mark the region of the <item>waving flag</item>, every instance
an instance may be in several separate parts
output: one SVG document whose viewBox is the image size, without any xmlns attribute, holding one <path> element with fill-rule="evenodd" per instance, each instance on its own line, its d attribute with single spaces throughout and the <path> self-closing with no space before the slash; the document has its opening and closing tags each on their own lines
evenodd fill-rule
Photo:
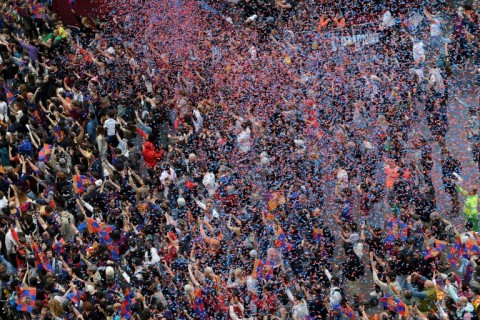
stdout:
<svg viewBox="0 0 480 320">
<path fill-rule="evenodd" d="M 399 299 L 395 297 L 389 296 L 388 295 L 380 299 L 380 301 L 383 305 L 385 309 L 386 308 L 391 311 L 399 314 L 405 317 L 408 317 L 408 307 Z"/>
<path fill-rule="evenodd" d="M 126 319 L 127 320 L 131 318 L 132 317 L 132 313 L 131 306 L 136 302 L 134 298 L 134 291 L 132 291 L 128 288 L 127 288 L 124 293 L 124 299 L 121 306 L 121 313 L 122 319 Z"/>
<path fill-rule="evenodd" d="M 254 263 L 253 274 L 252 276 L 257 279 L 261 279 L 270 280 L 273 275 L 274 261 L 256 259 Z"/>
<path fill-rule="evenodd" d="M 58 126 L 54 126 L 53 130 L 54 138 L 56 142 L 62 142 L 65 137 L 65 135 L 62 129 L 57 125 Z"/>
<path fill-rule="evenodd" d="M 194 309 L 195 315 L 201 319 L 204 319 L 206 315 L 205 305 L 202 293 L 202 289 L 201 288 L 197 288 L 194 292 Z"/>
<path fill-rule="evenodd" d="M 402 221 L 398 219 L 391 218 L 388 223 L 387 225 L 387 229 L 385 243 L 390 244 L 394 242 L 394 240 L 399 239 L 403 241 L 405 241 L 408 236 L 408 228 L 406 224 Z"/>
<path fill-rule="evenodd" d="M 456 265 L 454 266 L 459 266 L 459 257 L 463 256 L 464 252 L 461 242 L 460 238 L 457 237 L 455 242 L 450 249 L 449 253 L 448 254 L 448 259 L 449 263 Z"/>
<path fill-rule="evenodd" d="M 62 237 L 60 240 L 53 243 L 52 245 L 52 249 L 58 254 L 65 253 L 66 250 L 65 245 L 65 241 Z"/>
<path fill-rule="evenodd" d="M 73 186 L 75 194 L 81 194 L 86 191 L 86 189 L 96 181 L 97 180 L 92 177 L 85 176 L 83 175 L 75 175 L 71 178 L 73 178 Z"/>
<path fill-rule="evenodd" d="M 31 245 L 33 246 L 35 261 L 35 265 L 38 269 L 43 270 L 49 271 L 50 272 L 54 272 L 50 261 L 46 255 L 41 250 L 35 242 Z"/>
<path fill-rule="evenodd" d="M 356 316 L 354 311 L 349 305 L 345 305 L 347 306 L 341 307 L 342 312 L 348 320 L 349 319 L 356 319 Z"/>
<path fill-rule="evenodd" d="M 464 246 L 465 246 L 465 253 L 469 255 L 469 256 L 476 255 L 480 254 L 480 248 L 476 240 L 471 238 L 469 239 L 468 239 Z"/>
<path fill-rule="evenodd" d="M 269 211 L 272 211 L 277 207 L 286 203 L 286 199 L 284 195 L 284 191 L 280 191 L 276 191 L 269 193 L 265 194 L 265 199 L 267 202 L 267 206 Z"/>
<path fill-rule="evenodd" d="M 41 149 L 38 154 L 39 161 L 42 162 L 48 162 L 50 159 L 51 154 L 53 149 L 53 145 L 48 144 L 44 144 L 44 145 Z"/>
<path fill-rule="evenodd" d="M 284 231 L 279 226 L 278 231 L 277 238 L 275 241 L 275 246 L 283 249 L 289 251 L 293 249 L 293 245 L 288 242 Z"/>
<path fill-rule="evenodd" d="M 72 301 L 75 305 L 79 305 L 81 300 L 81 295 L 82 297 L 83 292 L 76 289 L 75 290 L 67 295 L 67 298 Z"/>
<path fill-rule="evenodd" d="M 99 232 L 100 236 L 100 244 L 102 245 L 106 245 L 109 250 L 110 250 L 112 257 L 115 261 L 119 259 L 119 251 L 118 246 L 116 246 L 112 239 L 111 240 L 110 233 L 116 228 L 113 226 L 109 225 L 105 227 Z"/>
<path fill-rule="evenodd" d="M 6 84 L 4 84 L 4 88 L 8 105 L 9 105 L 15 101 L 15 97 L 13 93 L 11 91 L 8 85 Z"/>
<path fill-rule="evenodd" d="M 85 221 L 77 227 L 77 230 L 81 232 L 86 228 L 87 228 L 90 233 L 96 233 L 101 231 L 101 228 L 99 224 L 95 219 L 87 217 Z"/>
<path fill-rule="evenodd" d="M 323 237 L 321 230 L 317 228 L 313 228 L 313 240 L 318 243 Z"/>
<path fill-rule="evenodd" d="M 18 295 L 16 299 L 17 309 L 18 311 L 27 312 L 32 312 L 35 306 L 36 298 L 36 288 L 32 287 L 21 287 Z"/>
</svg>

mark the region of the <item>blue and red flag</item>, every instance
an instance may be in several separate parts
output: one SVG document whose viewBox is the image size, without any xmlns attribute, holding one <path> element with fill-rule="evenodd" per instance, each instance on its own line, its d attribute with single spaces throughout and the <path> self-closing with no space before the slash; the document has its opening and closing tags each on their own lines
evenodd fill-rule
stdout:
<svg viewBox="0 0 480 320">
<path fill-rule="evenodd" d="M 75 175 L 72 177 L 73 181 L 73 186 L 75 194 L 81 194 L 86 191 L 86 189 L 96 181 L 96 179 L 92 177 L 81 175 Z"/>
<path fill-rule="evenodd" d="M 277 248 L 281 248 L 285 250 L 289 251 L 293 249 L 293 245 L 287 241 L 287 237 L 286 237 L 285 233 L 282 228 L 278 227 L 277 236 L 276 240 L 275 241 L 275 245 Z"/>
<path fill-rule="evenodd" d="M 405 303 L 404 303 L 399 299 L 395 297 L 389 296 L 388 295 L 380 299 L 380 301 L 384 307 L 385 308 L 391 311 L 399 314 L 405 317 L 408 317 L 408 308 Z"/>
<path fill-rule="evenodd" d="M 32 5 L 31 8 L 32 15 L 34 19 L 41 20 L 45 20 L 46 17 L 45 12 L 45 4 L 41 3 L 37 3 L 39 4 Z"/>
<path fill-rule="evenodd" d="M 59 254 L 65 253 L 66 249 L 65 245 L 65 241 L 62 237 L 60 240 L 56 241 L 52 244 L 52 249 L 55 250 L 56 253 Z"/>
<path fill-rule="evenodd" d="M 54 272 L 53 268 L 50 261 L 46 255 L 41 250 L 35 242 L 31 245 L 33 246 L 35 261 L 35 265 L 38 269 L 43 270 L 49 271 L 50 272 Z"/>
<path fill-rule="evenodd" d="M 449 263 L 454 264 L 452 265 L 459 266 L 460 262 L 459 258 L 463 256 L 464 252 L 461 242 L 460 238 L 457 237 L 455 242 L 450 249 L 448 256 Z"/>
<path fill-rule="evenodd" d="M 42 162 L 48 162 L 50 159 L 51 154 L 53 149 L 53 145 L 48 144 L 44 144 L 44 145 L 41 149 L 38 154 L 39 161 Z"/>
<path fill-rule="evenodd" d="M 82 291 L 75 289 L 75 290 L 67 295 L 67 298 L 72 301 L 75 305 L 79 305 L 81 301 L 81 297 L 83 293 Z"/>
<path fill-rule="evenodd" d="M 274 263 L 273 261 L 256 259 L 254 263 L 253 273 L 253 277 L 257 279 L 262 279 L 269 280 L 272 278 L 273 274 Z"/>
<path fill-rule="evenodd" d="M 105 227 L 99 232 L 100 236 L 100 244 L 105 245 L 106 245 L 109 250 L 110 250 L 112 257 L 115 261 L 119 259 L 119 250 L 118 246 L 114 243 L 110 236 L 110 234 L 114 229 L 115 231 L 115 227 L 110 225 L 108 225 Z"/>
<path fill-rule="evenodd" d="M 476 240 L 471 238 L 467 240 L 464 246 L 465 246 L 465 253 L 469 255 L 470 256 L 475 255 L 479 255 L 480 253 L 480 248 Z"/>
<path fill-rule="evenodd" d="M 15 101 L 15 97 L 13 93 L 11 91 L 8 85 L 6 84 L 4 84 L 4 88 L 8 105 L 9 105 Z"/>
<path fill-rule="evenodd" d="M 316 228 L 313 228 L 313 239 L 315 242 L 319 242 L 323 237 L 323 235 L 320 229 Z"/>
<path fill-rule="evenodd" d="M 394 242 L 394 240 L 399 239 L 403 241 L 407 240 L 408 234 L 408 228 L 406 224 L 402 221 L 398 219 L 391 218 L 388 223 L 387 225 L 387 229 L 385 243 L 390 244 Z"/>
<path fill-rule="evenodd" d="M 77 227 L 77 230 L 81 232 L 87 228 L 90 233 L 96 233 L 101 231 L 101 228 L 99 224 L 95 219 L 87 217 L 84 222 Z"/>
<path fill-rule="evenodd" d="M 60 127 L 61 126 L 55 125 L 53 129 L 54 138 L 56 142 L 62 142 L 65 137 L 65 135 L 63 131 Z"/>
<path fill-rule="evenodd" d="M 354 310 L 348 305 L 341 307 L 341 310 L 343 314 L 344 314 L 347 319 L 356 319 L 356 316 Z"/>
<path fill-rule="evenodd" d="M 134 291 L 131 291 L 128 287 L 124 292 L 124 299 L 121 306 L 121 313 L 122 319 L 126 319 L 127 320 L 131 318 L 132 316 L 132 306 L 135 302 L 134 295 Z"/>
<path fill-rule="evenodd" d="M 206 315 L 205 303 L 203 297 L 201 288 L 197 288 L 194 292 L 194 309 L 195 315 L 201 319 L 204 319 Z"/>
<path fill-rule="evenodd" d="M 24 286 L 26 287 L 20 287 L 16 300 L 17 307 L 17 311 L 28 312 L 32 312 L 35 306 L 36 298 L 36 288 L 32 287 L 28 287 Z"/>
</svg>

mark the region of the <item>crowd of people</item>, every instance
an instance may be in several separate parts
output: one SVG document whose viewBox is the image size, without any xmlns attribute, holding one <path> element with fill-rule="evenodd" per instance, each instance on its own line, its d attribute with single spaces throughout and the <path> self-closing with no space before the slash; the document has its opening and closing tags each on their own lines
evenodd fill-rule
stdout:
<svg viewBox="0 0 480 320">
<path fill-rule="evenodd" d="M 480 169 L 480 125 L 476 92 L 469 92 L 457 76 L 464 71 L 478 76 L 479 17 L 473 6 L 451 7 L 442 2 L 350 1 L 335 9 L 329 1 L 258 0 L 220 1 L 196 0 L 110 1 L 102 9 L 108 16 L 96 19 L 78 16 L 71 0 L 72 11 L 80 26 L 65 26 L 46 0 L 13 0 L 0 3 L 0 319 L 345 319 L 478 319 L 480 312 L 480 248 L 477 187 L 461 173 L 464 166 L 449 141 L 453 105 L 468 108 L 468 119 L 459 125 L 468 138 L 471 162 Z M 353 22 L 362 14 L 373 16 L 375 40 L 367 44 L 337 41 L 342 28 L 354 32 Z M 434 176 L 435 166 L 440 167 L 441 177 Z"/>
</svg>

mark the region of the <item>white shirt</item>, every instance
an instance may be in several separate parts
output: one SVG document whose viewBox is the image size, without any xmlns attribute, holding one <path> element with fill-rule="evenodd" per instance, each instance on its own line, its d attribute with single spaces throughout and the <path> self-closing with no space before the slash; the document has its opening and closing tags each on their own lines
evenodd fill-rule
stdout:
<svg viewBox="0 0 480 320">
<path fill-rule="evenodd" d="M 7 254 L 12 254 L 16 252 L 16 248 L 18 248 L 18 244 L 15 239 L 14 239 L 10 229 L 9 229 L 5 237 L 5 243 Z M 15 230 L 17 233 L 18 235 L 18 231 L 16 227 Z"/>
<path fill-rule="evenodd" d="M 308 307 L 306 302 L 302 299 L 300 303 L 293 306 L 292 311 L 292 313 L 295 319 L 301 320 L 306 319 L 309 315 Z"/>
<path fill-rule="evenodd" d="M 116 133 L 115 127 L 117 123 L 117 121 L 111 118 L 110 118 L 106 120 L 105 119 L 104 127 L 106 130 L 107 136 L 114 136 Z"/>
<path fill-rule="evenodd" d="M 239 149 L 240 153 L 246 153 L 250 151 L 251 142 L 251 138 L 250 133 L 251 133 L 249 128 L 246 128 L 248 129 L 242 131 L 237 137 L 237 142 Z"/>
<path fill-rule="evenodd" d="M 382 18 L 381 28 L 384 29 L 390 28 L 391 27 L 395 25 L 395 20 L 392 15 L 390 11 L 387 10 L 383 15 Z"/>
<path fill-rule="evenodd" d="M 80 101 L 78 102 L 82 102 L 84 101 L 84 97 L 82 93 L 80 92 L 76 93 L 74 93 L 73 96 L 73 100 Z"/>
<path fill-rule="evenodd" d="M 177 178 L 175 171 L 171 168 L 170 167 L 169 171 L 166 170 L 161 173 L 160 180 L 163 185 L 165 185 L 165 181 L 168 177 L 171 181 L 175 181 Z"/>
<path fill-rule="evenodd" d="M 7 114 L 8 106 L 6 102 L 2 101 L 0 101 L 0 119 L 1 121 L 5 121 L 7 118 Z"/>
<path fill-rule="evenodd" d="M 209 194 L 210 197 L 214 195 L 216 187 L 215 184 L 215 176 L 213 173 L 209 172 L 210 173 L 205 174 L 203 178 L 202 183 L 207 190 Z"/>
<path fill-rule="evenodd" d="M 424 45 L 422 41 L 420 41 L 413 44 L 413 55 L 414 61 L 419 62 L 425 61 L 425 54 Z"/>
<path fill-rule="evenodd" d="M 440 18 L 433 18 L 433 20 L 430 25 L 430 35 L 433 37 L 441 36 L 442 34 L 442 22 Z"/>
<path fill-rule="evenodd" d="M 0 199 L 0 210 L 8 206 L 8 199 L 6 197 L 2 197 L 4 198 Z"/>
</svg>

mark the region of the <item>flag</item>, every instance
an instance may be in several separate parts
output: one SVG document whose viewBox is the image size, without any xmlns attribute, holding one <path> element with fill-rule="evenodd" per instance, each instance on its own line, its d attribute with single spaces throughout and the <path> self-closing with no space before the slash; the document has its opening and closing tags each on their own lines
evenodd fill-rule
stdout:
<svg viewBox="0 0 480 320">
<path fill-rule="evenodd" d="M 15 308 L 19 311 L 26 312 L 32 312 L 35 306 L 36 298 L 36 288 L 32 287 L 22 287 L 20 288 L 20 292 L 18 295 L 16 299 L 17 308 Z"/>
<path fill-rule="evenodd" d="M 60 240 L 53 243 L 52 245 L 52 249 L 58 254 L 65 253 L 66 250 L 65 245 L 65 241 L 62 237 Z"/>
<path fill-rule="evenodd" d="M 112 239 L 111 240 L 110 234 L 115 228 L 114 226 L 108 225 L 100 230 L 99 235 L 100 233 L 100 241 L 99 241 L 101 245 L 106 245 L 109 250 L 110 250 L 112 257 L 115 261 L 119 259 L 119 250 L 118 246 L 116 246 Z"/>
<path fill-rule="evenodd" d="M 54 138 L 56 142 L 60 142 L 64 139 L 65 135 L 62 129 L 57 125 L 53 127 Z"/>
<path fill-rule="evenodd" d="M 402 221 L 398 219 L 392 218 L 388 222 L 387 226 L 386 237 L 385 241 L 388 245 L 393 243 L 395 239 L 399 239 L 403 241 L 407 240 L 408 234 L 408 228 L 406 224 Z"/>
<path fill-rule="evenodd" d="M 427 250 L 422 252 L 422 254 L 425 260 L 434 258 L 438 256 L 441 252 L 441 251 L 443 251 L 436 247 L 433 247 Z"/>
<path fill-rule="evenodd" d="M 275 241 L 275 246 L 283 249 L 289 251 L 293 249 L 293 245 L 288 242 L 284 231 L 279 226 L 278 231 L 277 238 Z"/>
<path fill-rule="evenodd" d="M 469 256 L 476 255 L 480 254 L 480 248 L 478 245 L 477 241 L 471 238 L 469 239 L 468 239 L 464 246 L 465 246 L 465 254 L 466 252 Z"/>
<path fill-rule="evenodd" d="M 95 219 L 87 217 L 85 221 L 77 227 L 77 229 L 80 233 L 81 232 L 87 228 L 90 233 L 96 233 L 101 231 L 101 228 L 99 224 Z"/>
<path fill-rule="evenodd" d="M 40 151 L 39 150 L 38 157 L 40 162 L 47 162 L 50 160 L 50 156 L 52 152 L 53 148 L 53 145 L 48 144 L 44 144 L 44 145 Z"/>
<path fill-rule="evenodd" d="M 87 187 L 89 186 L 97 180 L 92 177 L 90 177 L 82 175 L 75 175 L 71 178 L 73 178 L 73 186 L 75 194 L 81 194 L 86 191 Z"/>
<path fill-rule="evenodd" d="M 313 228 L 313 239 L 315 242 L 319 242 L 323 237 L 321 230 L 317 228 Z"/>
<path fill-rule="evenodd" d="M 272 211 L 277 207 L 286 203 L 286 199 L 284 195 L 284 190 L 279 190 L 281 191 L 276 191 L 269 193 L 268 192 L 265 196 L 265 200 L 267 201 L 268 211 Z"/>
<path fill-rule="evenodd" d="M 43 3 L 39 3 L 35 5 L 32 5 L 31 7 L 31 11 L 34 19 L 41 20 L 45 20 L 46 16 L 45 15 L 45 6 Z"/>
<path fill-rule="evenodd" d="M 273 275 L 274 261 L 256 259 L 254 263 L 253 274 L 252 276 L 257 279 L 261 279 L 270 280 Z"/>
<path fill-rule="evenodd" d="M 4 84 L 4 88 L 8 105 L 15 101 L 15 97 L 13 93 L 11 91 L 8 85 L 6 84 Z"/>
<path fill-rule="evenodd" d="M 386 296 L 380 299 L 380 301 L 384 307 L 385 308 L 391 311 L 399 314 L 405 317 L 408 317 L 408 307 L 401 300 L 396 297 L 386 295 Z"/>
<path fill-rule="evenodd" d="M 194 311 L 196 316 L 202 319 L 206 316 L 205 304 L 204 301 L 201 288 L 197 288 L 194 292 Z"/>
<path fill-rule="evenodd" d="M 448 254 L 448 262 L 456 266 L 459 266 L 459 257 L 461 257 L 464 253 L 460 238 L 457 237 L 455 242 L 450 249 L 449 253 Z"/>
<path fill-rule="evenodd" d="M 131 291 L 128 287 L 124 292 L 124 299 L 121 306 L 121 313 L 122 319 L 126 319 L 127 320 L 131 318 L 132 316 L 132 312 L 131 307 L 135 302 L 134 295 L 134 291 Z"/>
<path fill-rule="evenodd" d="M 442 251 L 443 251 L 448 244 L 447 242 L 439 240 L 435 240 L 434 243 L 435 243 L 435 247 L 436 247 Z"/>
<path fill-rule="evenodd" d="M 81 295 L 82 297 L 83 292 L 76 289 L 75 290 L 67 295 L 67 298 L 72 301 L 75 305 L 79 305 L 81 300 Z"/>
<path fill-rule="evenodd" d="M 341 307 L 342 312 L 348 320 L 349 319 L 356 319 L 355 313 L 353 309 L 348 305 L 345 305 L 347 306 Z"/>
<path fill-rule="evenodd" d="M 50 261 L 46 255 L 41 250 L 36 243 L 32 243 L 33 249 L 34 250 L 35 264 L 36 267 L 41 270 L 45 270 L 50 272 L 54 272 Z"/>
</svg>

